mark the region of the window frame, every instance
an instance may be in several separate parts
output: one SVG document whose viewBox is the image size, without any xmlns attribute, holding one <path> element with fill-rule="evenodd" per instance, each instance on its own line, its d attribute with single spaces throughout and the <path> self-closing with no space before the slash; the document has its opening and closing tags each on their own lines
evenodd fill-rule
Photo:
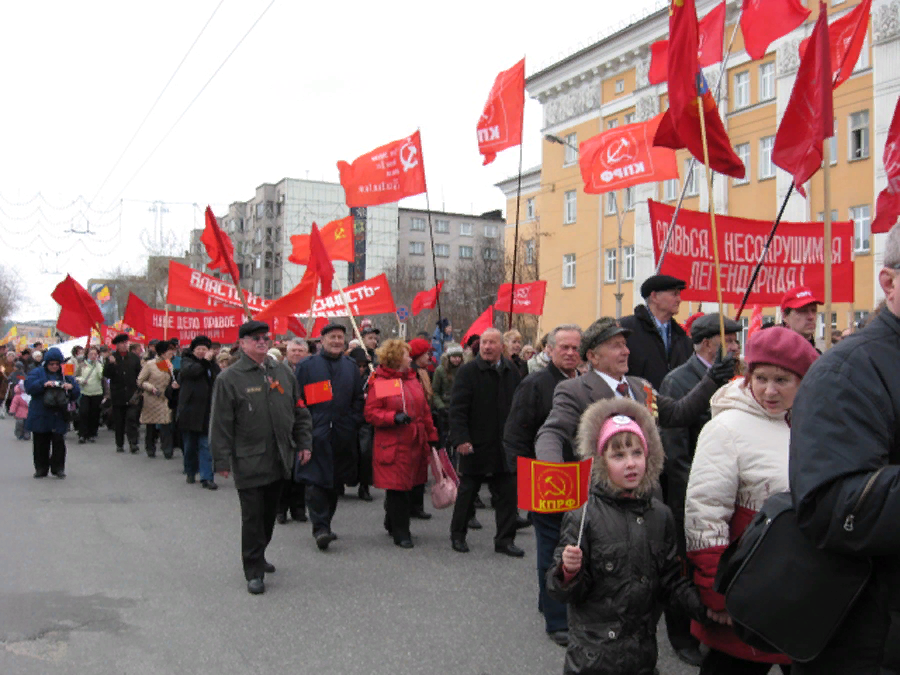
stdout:
<svg viewBox="0 0 900 675">
<path fill-rule="evenodd" d="M 851 113 L 848 117 L 848 161 L 861 161 L 869 158 L 871 151 L 871 144 L 870 131 L 871 117 L 868 109 Z M 865 152 L 857 155 L 853 152 L 854 140 L 854 134 L 860 131 L 860 142 L 864 141 L 864 148 Z M 865 115 L 865 125 L 858 128 L 854 128 L 854 116 Z M 863 150 L 862 146 L 859 150 Z"/>
<path fill-rule="evenodd" d="M 459 258 L 463 260 L 470 260 L 474 259 L 474 246 L 464 245 L 460 245 L 458 253 L 459 253 Z M 466 252 L 469 255 L 465 255 Z"/>
<path fill-rule="evenodd" d="M 577 267 L 576 269 L 577 259 L 576 254 L 572 253 L 563 255 L 562 274 L 562 288 L 575 288 L 577 281 Z"/>
<path fill-rule="evenodd" d="M 420 241 L 409 241 L 409 249 L 408 254 L 411 256 L 425 256 L 425 243 Z"/>
<path fill-rule="evenodd" d="M 750 142 L 734 145 L 735 154 L 743 161 L 745 168 L 745 174 L 744 178 L 732 178 L 732 186 L 740 186 L 748 184 L 750 181 L 751 165 L 751 153 Z M 746 158 L 744 158 L 741 150 L 742 148 L 746 149 Z"/>
<path fill-rule="evenodd" d="M 607 248 L 604 253 L 604 283 L 616 283 L 618 271 L 617 248 Z"/>
<path fill-rule="evenodd" d="M 577 221 L 577 190 L 569 190 L 564 193 L 564 204 L 563 223 L 564 225 L 573 224 Z"/>
<path fill-rule="evenodd" d="M 734 103 L 733 110 L 740 110 L 751 106 L 751 99 L 750 74 L 749 70 L 744 70 L 734 73 L 733 79 Z M 740 83 L 738 78 L 742 78 Z"/>
<path fill-rule="evenodd" d="M 871 211 L 871 207 L 868 203 L 849 207 L 849 215 L 854 224 L 853 245 L 853 250 L 854 254 L 867 254 L 871 253 L 871 242 L 872 238 L 871 229 L 872 218 Z M 854 212 L 865 208 L 867 212 L 865 218 L 858 223 Z"/>
<path fill-rule="evenodd" d="M 578 162 L 579 156 L 577 136 L 577 132 L 573 132 L 566 135 L 564 139 L 565 143 L 564 148 L 564 166 L 570 166 Z"/>
<path fill-rule="evenodd" d="M 758 76 L 758 97 L 760 102 L 774 100 L 776 96 L 775 61 L 770 61 L 759 65 Z M 767 93 L 763 84 L 768 82 L 770 91 Z"/>
<path fill-rule="evenodd" d="M 774 149 L 775 135 L 759 138 L 758 173 L 758 180 L 767 180 L 775 178 L 776 174 L 776 167 L 772 158 Z M 771 173 L 763 174 L 763 171 L 766 166 L 764 159 L 768 157 L 768 166 L 771 167 Z M 766 155 L 763 146 L 764 142 L 770 142 Z"/>
</svg>

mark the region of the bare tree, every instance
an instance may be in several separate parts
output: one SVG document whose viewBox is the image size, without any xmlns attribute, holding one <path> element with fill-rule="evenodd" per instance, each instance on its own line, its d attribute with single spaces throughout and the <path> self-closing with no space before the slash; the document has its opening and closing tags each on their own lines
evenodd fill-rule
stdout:
<svg viewBox="0 0 900 675">
<path fill-rule="evenodd" d="M 547 235 L 540 232 L 540 221 L 536 220 L 533 230 L 533 238 L 525 240 L 520 239 L 516 242 L 517 250 L 515 257 L 515 280 L 516 284 L 533 282 L 540 279 L 539 258 L 541 237 Z M 513 315 L 513 328 L 517 329 L 522 334 L 524 343 L 534 342 L 542 336 L 538 335 L 539 316 L 519 313 Z M 505 277 L 505 282 L 512 282 L 514 258 L 514 252 L 511 248 L 505 255 L 506 272 Z M 498 314 L 502 319 L 502 330 L 506 330 L 509 323 L 509 316 L 505 311 Z"/>
<path fill-rule="evenodd" d="M 14 271 L 4 266 L 0 266 L 0 323 L 6 321 L 21 305 L 25 299 L 24 294 L 24 287 L 21 277 Z"/>
</svg>

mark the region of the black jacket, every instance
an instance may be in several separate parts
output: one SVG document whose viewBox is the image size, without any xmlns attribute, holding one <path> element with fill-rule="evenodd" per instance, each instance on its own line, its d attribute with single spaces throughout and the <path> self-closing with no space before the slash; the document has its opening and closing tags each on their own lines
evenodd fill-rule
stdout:
<svg viewBox="0 0 900 675">
<path fill-rule="evenodd" d="M 213 384 L 221 370 L 214 360 L 200 359 L 194 356 L 192 352 L 185 350 L 182 356 L 181 368 L 177 380 L 179 384 L 177 407 L 177 427 L 183 431 L 199 432 L 204 434 L 208 434 Z"/>
<path fill-rule="evenodd" d="M 503 440 L 509 471 L 516 473 L 517 457 L 535 458 L 535 441 L 538 431 L 548 416 L 552 407 L 554 391 L 558 383 L 569 378 L 551 362 L 544 368 L 525 377 L 516 389 L 504 429 Z M 563 448 L 564 461 L 575 461 L 574 451 L 567 442 Z"/>
<path fill-rule="evenodd" d="M 111 404 L 116 405 L 127 405 L 137 388 L 137 379 L 142 367 L 141 358 L 129 351 L 123 355 L 113 350 L 112 355 L 115 359 L 115 363 L 106 362 L 103 371 L 103 377 L 109 380 Z"/>
<path fill-rule="evenodd" d="M 624 317 L 620 320 L 620 325 L 633 331 L 626 339 L 630 353 L 628 374 L 648 380 L 655 389 L 659 390 L 665 376 L 670 371 L 686 362 L 693 354 L 692 342 L 680 325 L 674 319 L 670 319 L 670 351 L 667 359 L 663 340 L 656 326 L 655 320 L 646 305 L 640 305 L 635 308 L 633 315 Z"/>
<path fill-rule="evenodd" d="M 820 547 L 848 554 L 873 557 L 875 575 L 824 652 L 810 664 L 795 664 L 796 673 L 851 673 L 858 675 L 900 673 L 900 463 L 900 319 L 885 308 L 866 328 L 840 342 L 816 361 L 803 380 L 793 406 L 789 471 L 792 494 L 801 530 Z M 884 467 L 863 501 L 859 498 L 874 473 Z"/>
<path fill-rule="evenodd" d="M 521 379 L 525 378 L 529 375 L 527 361 L 523 360 L 519 355 L 514 355 L 509 359 L 513 365 L 519 373 Z"/>
<path fill-rule="evenodd" d="M 696 621 L 705 621 L 705 610 L 697 590 L 681 573 L 681 565 L 677 559 L 675 526 L 670 510 L 657 499 L 614 498 L 595 485 L 589 498 L 581 547 L 583 554 L 582 568 L 569 583 L 564 583 L 561 566 L 561 554 L 566 545 L 576 546 L 582 509 L 564 514 L 561 537 L 546 577 L 548 594 L 559 602 L 568 603 L 569 645 L 565 656 L 564 673 L 581 674 L 652 675 L 657 661 L 656 623 L 661 605 L 678 607 Z"/>
<path fill-rule="evenodd" d="M 473 447 L 473 453 L 460 457 L 460 472 L 472 475 L 482 475 L 509 472 L 502 442 L 504 428 L 516 388 L 520 381 L 519 372 L 508 359 L 501 357 L 499 368 L 490 365 L 479 356 L 474 360 L 462 365 L 457 372 L 452 391 L 449 415 L 451 443 L 455 446 L 469 442 Z"/>
</svg>

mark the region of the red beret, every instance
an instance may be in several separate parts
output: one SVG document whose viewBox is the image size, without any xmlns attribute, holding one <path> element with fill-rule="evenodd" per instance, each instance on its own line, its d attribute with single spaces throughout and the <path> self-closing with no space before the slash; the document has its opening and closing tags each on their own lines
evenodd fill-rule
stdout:
<svg viewBox="0 0 900 675">
<path fill-rule="evenodd" d="M 410 355 L 413 360 L 432 349 L 431 344 L 426 340 L 422 338 L 416 338 L 409 341 Z"/>
<path fill-rule="evenodd" d="M 778 366 L 796 374 L 802 378 L 819 355 L 810 342 L 797 332 L 782 326 L 776 326 L 756 332 L 749 340 L 745 349 L 745 361 L 750 368 L 760 364 L 768 364 Z"/>
</svg>

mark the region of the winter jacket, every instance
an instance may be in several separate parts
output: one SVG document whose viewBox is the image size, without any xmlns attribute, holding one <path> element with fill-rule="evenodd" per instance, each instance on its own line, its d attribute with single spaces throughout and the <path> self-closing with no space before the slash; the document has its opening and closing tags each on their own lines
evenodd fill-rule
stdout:
<svg viewBox="0 0 900 675">
<path fill-rule="evenodd" d="M 109 380 L 110 392 L 110 397 L 113 405 L 127 405 L 137 389 L 137 379 L 142 369 L 142 363 L 140 357 L 130 352 L 123 354 L 115 350 L 112 354 L 115 363 L 105 362 L 103 370 L 103 377 Z"/>
<path fill-rule="evenodd" d="M 529 374 L 527 362 L 518 355 L 513 355 L 509 357 L 511 362 L 518 371 L 520 376 L 520 379 L 524 379 Z"/>
<path fill-rule="evenodd" d="M 24 393 L 24 387 L 21 382 L 16 385 L 15 393 L 10 406 L 10 413 L 17 419 L 22 420 L 27 419 L 29 407 L 29 402 L 23 397 Z"/>
<path fill-rule="evenodd" d="M 796 397 L 791 419 L 790 486 L 801 530 L 821 548 L 850 555 L 873 557 L 874 576 L 823 653 L 809 664 L 795 664 L 793 673 L 880 675 L 900 673 L 900 465 L 900 319 L 886 308 L 861 331 L 846 338 L 825 353 L 809 370 Z M 861 503 L 860 495 L 877 470 L 882 469 Z"/>
<path fill-rule="evenodd" d="M 297 451 L 310 449 L 312 445 L 310 412 L 302 404 L 299 387 L 289 368 L 268 357 L 261 366 L 243 353 L 239 360 L 219 375 L 214 382 L 209 434 L 209 444 L 215 471 L 233 471 L 236 490 L 251 488 L 270 484 L 290 477 Z"/>
<path fill-rule="evenodd" d="M 45 390 L 45 382 L 50 380 L 72 384 L 73 388 L 67 392 L 70 403 L 76 401 L 80 393 L 79 387 L 73 376 L 63 376 L 60 369 L 55 373 L 50 373 L 46 368 L 47 361 L 58 361 L 61 365 L 63 361 L 61 350 L 54 348 L 48 350 L 42 364 L 33 368 L 26 377 L 24 385 L 25 392 L 32 396 L 25 424 L 26 430 L 31 432 L 65 434 L 69 426 L 67 419 L 68 415 L 67 409 L 46 408 L 43 403 L 43 397 Z"/>
<path fill-rule="evenodd" d="M 459 468 L 462 473 L 470 475 L 485 475 L 509 472 L 502 441 L 503 431 L 512 402 L 514 392 L 520 380 L 519 373 L 509 360 L 501 357 L 498 368 L 478 357 L 472 361 L 461 366 L 457 373 L 452 390 L 449 417 L 451 442 L 455 446 L 471 442 L 474 452 L 460 457 Z"/>
<path fill-rule="evenodd" d="M 103 396 L 103 364 L 98 360 L 91 362 L 87 360 L 79 362 L 76 369 L 76 380 L 81 388 L 81 392 L 83 396 Z"/>
<path fill-rule="evenodd" d="M 784 413 L 770 415 L 753 397 L 745 380 L 734 380 L 718 391 L 711 401 L 712 418 L 700 434 L 688 483 L 685 505 L 685 533 L 688 556 L 694 567 L 694 578 L 706 606 L 715 611 L 725 611 L 724 597 L 712 590 L 720 557 L 730 543 L 739 537 L 770 494 L 788 491 L 788 455 L 791 430 Z M 704 626 L 693 624 L 692 633 L 705 644 L 738 658 L 769 663 L 791 663 L 788 658 L 757 650 L 740 641 L 730 627 L 719 624 Z"/>
<path fill-rule="evenodd" d="M 402 372 L 387 368 L 383 365 L 378 367 L 369 382 L 368 393 L 365 405 L 365 420 L 375 427 L 373 451 L 374 486 L 381 489 L 408 491 L 427 482 L 427 468 L 430 451 L 429 442 L 437 442 L 438 438 L 421 382 L 412 368 Z M 396 395 L 378 397 L 377 382 L 386 380 L 400 380 L 401 388 Z M 399 425 L 394 421 L 397 412 L 406 412 L 412 419 L 412 423 Z"/>
<path fill-rule="evenodd" d="M 208 434 L 212 396 L 212 392 L 215 380 L 220 372 L 219 366 L 212 359 L 200 359 L 194 356 L 193 352 L 186 349 L 182 356 L 181 368 L 178 374 L 179 392 L 176 418 L 178 428 L 184 431 L 191 431 L 203 434 Z"/>
<path fill-rule="evenodd" d="M 694 354 L 692 342 L 683 329 L 674 319 L 670 319 L 670 349 L 667 357 L 664 343 L 653 316 L 646 305 L 638 305 L 631 316 L 622 317 L 620 325 L 633 331 L 626 339 L 630 351 L 628 374 L 648 380 L 658 391 L 665 376 L 670 371 L 686 362 Z"/>
<path fill-rule="evenodd" d="M 143 404 L 140 415 L 140 424 L 169 424 L 171 420 L 171 412 L 166 394 L 166 390 L 172 382 L 171 365 L 168 361 L 161 359 L 156 359 L 145 362 L 137 379 L 138 386 L 143 390 Z"/>
<path fill-rule="evenodd" d="M 563 673 L 609 675 L 652 675 L 657 661 L 656 624 L 662 605 L 676 607 L 699 621 L 706 614 L 697 591 L 681 573 L 681 565 L 677 558 L 675 526 L 671 510 L 651 495 L 657 486 L 664 459 L 661 443 L 652 415 L 647 408 L 629 399 L 615 398 L 593 403 L 584 414 L 578 431 L 578 455 L 583 458 L 595 456 L 582 543 L 583 563 L 578 573 L 566 582 L 560 559 L 565 546 L 577 544 L 582 509 L 565 513 L 561 537 L 546 577 L 548 594 L 556 600 L 568 603 L 569 639 Z M 633 496 L 626 496 L 610 481 L 605 461 L 596 455 L 596 443 L 603 423 L 609 416 L 626 414 L 638 422 L 648 443 L 647 470 Z"/>
<path fill-rule="evenodd" d="M 432 385 L 434 394 L 432 398 L 432 408 L 436 411 L 444 410 L 449 408 L 451 401 L 451 394 L 454 380 L 457 373 L 462 364 L 455 367 L 450 364 L 449 355 L 445 353 L 440 360 L 440 364 L 434 374 Z"/>
<path fill-rule="evenodd" d="M 313 451 L 311 461 L 299 469 L 296 478 L 301 481 L 327 488 L 358 483 L 358 428 L 363 422 L 363 410 L 365 402 L 363 394 L 363 382 L 356 363 L 344 354 L 334 358 L 318 353 L 298 364 L 296 374 L 302 397 L 306 401 L 305 387 L 327 381 L 331 384 L 332 400 L 314 404 L 307 403 L 312 417 Z"/>
</svg>

